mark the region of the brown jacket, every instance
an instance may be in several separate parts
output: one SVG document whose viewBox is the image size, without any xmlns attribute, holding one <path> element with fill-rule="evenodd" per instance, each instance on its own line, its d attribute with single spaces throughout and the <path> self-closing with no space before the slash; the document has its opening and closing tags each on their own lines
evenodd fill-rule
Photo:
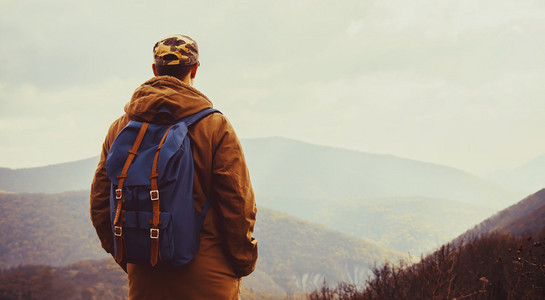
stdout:
<svg viewBox="0 0 545 300">
<path fill-rule="evenodd" d="M 127 269 L 129 274 L 129 295 L 131 299 L 217 299 L 236 299 L 238 293 L 239 277 L 248 275 L 254 270 L 257 258 L 257 241 L 252 237 L 256 213 L 256 207 L 249 175 L 240 143 L 230 123 L 222 114 L 216 113 L 204 118 L 189 128 L 195 170 L 193 195 L 197 209 L 203 207 L 208 195 L 213 201 L 200 233 L 200 246 L 196 257 L 187 265 L 177 268 L 154 268 L 129 264 Z M 167 108 L 177 120 L 213 106 L 207 97 L 192 87 L 173 77 L 159 76 L 148 80 L 135 91 L 131 100 L 125 107 L 126 114 L 115 121 L 111 126 L 104 142 L 101 156 L 92 185 L 90 200 L 92 221 L 104 249 L 109 253 L 113 253 L 113 235 L 111 226 L 109 201 L 110 183 L 105 171 L 105 161 L 110 147 L 117 135 L 130 119 L 150 122 L 159 108 Z"/>
</svg>

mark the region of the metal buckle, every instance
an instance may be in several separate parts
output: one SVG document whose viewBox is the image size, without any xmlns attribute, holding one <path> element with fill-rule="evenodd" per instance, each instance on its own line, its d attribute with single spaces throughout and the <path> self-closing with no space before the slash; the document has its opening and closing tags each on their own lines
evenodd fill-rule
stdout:
<svg viewBox="0 0 545 300">
<path fill-rule="evenodd" d="M 151 228 L 150 231 L 150 238 L 153 239 L 158 239 L 159 237 L 159 229 L 153 228 Z"/>
<path fill-rule="evenodd" d="M 114 226 L 114 235 L 119 237 L 122 236 L 122 227 L 118 226 Z"/>
<path fill-rule="evenodd" d="M 115 190 L 116 198 L 117 200 L 122 199 L 122 189 L 117 189 Z"/>
<path fill-rule="evenodd" d="M 154 201 L 159 200 L 159 191 L 157 190 L 151 190 L 150 193 L 151 200 Z"/>
</svg>

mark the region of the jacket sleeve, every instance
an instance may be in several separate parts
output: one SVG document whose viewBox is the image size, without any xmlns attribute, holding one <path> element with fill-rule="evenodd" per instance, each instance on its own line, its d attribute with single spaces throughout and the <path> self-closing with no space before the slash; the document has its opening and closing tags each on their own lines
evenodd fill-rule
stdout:
<svg viewBox="0 0 545 300">
<path fill-rule="evenodd" d="M 253 233 L 257 209 L 248 171 L 241 145 L 230 123 L 225 118 L 217 132 L 216 145 L 213 159 L 212 172 L 212 196 L 218 208 L 219 228 L 223 233 L 227 254 L 231 261 L 236 274 L 240 276 L 245 276 L 251 273 L 255 268 L 258 254 L 257 247 L 257 240 L 253 237 Z"/>
<path fill-rule="evenodd" d="M 110 217 L 110 204 L 109 200 L 110 194 L 110 187 L 111 183 L 107 176 L 105 168 L 105 164 L 109 149 L 119 131 L 125 126 L 129 119 L 125 116 L 115 121 L 110 128 L 103 144 L 100 159 L 92 182 L 90 194 L 90 214 L 91 220 L 103 247 L 107 252 L 112 254 L 114 253 L 113 236 Z"/>
</svg>

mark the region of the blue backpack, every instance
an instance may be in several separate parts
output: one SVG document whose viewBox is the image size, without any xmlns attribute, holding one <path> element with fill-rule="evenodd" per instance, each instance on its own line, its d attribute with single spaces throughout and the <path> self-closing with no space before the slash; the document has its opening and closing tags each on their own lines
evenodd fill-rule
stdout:
<svg viewBox="0 0 545 300">
<path fill-rule="evenodd" d="M 116 261 L 140 264 L 150 264 L 154 266 L 158 263 L 175 266 L 185 265 L 196 255 L 199 245 L 199 233 L 210 204 L 209 198 L 201 212 L 194 207 L 193 188 L 193 157 L 187 132 L 189 126 L 217 110 L 209 108 L 182 119 L 172 125 L 161 125 L 132 121 L 118 134 L 109 151 L 106 161 L 106 172 L 111 181 L 110 212 L 114 237 L 114 248 Z"/>
</svg>

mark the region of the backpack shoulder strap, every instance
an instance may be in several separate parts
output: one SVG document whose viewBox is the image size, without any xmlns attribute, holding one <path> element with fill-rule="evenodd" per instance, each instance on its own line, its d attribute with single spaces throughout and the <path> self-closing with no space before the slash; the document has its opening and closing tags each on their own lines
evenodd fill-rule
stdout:
<svg viewBox="0 0 545 300">
<path fill-rule="evenodd" d="M 219 110 L 211 108 L 207 108 L 205 109 L 200 111 L 194 114 L 179 120 L 185 123 L 186 127 L 189 127 L 196 122 L 208 115 L 214 113 L 221 113 Z"/>
</svg>

